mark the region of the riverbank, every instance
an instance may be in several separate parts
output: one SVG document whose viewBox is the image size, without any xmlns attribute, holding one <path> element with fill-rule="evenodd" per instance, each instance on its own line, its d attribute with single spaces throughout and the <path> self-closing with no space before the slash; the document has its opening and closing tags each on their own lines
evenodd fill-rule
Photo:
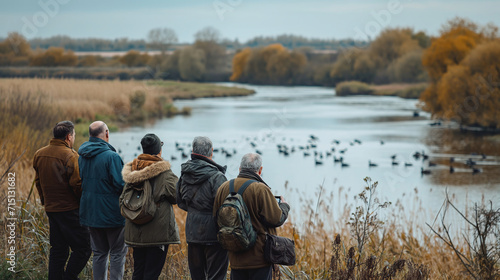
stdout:
<svg viewBox="0 0 500 280">
<path fill-rule="evenodd" d="M 427 83 L 399 84 L 372 85 L 357 81 L 348 81 L 337 84 L 336 88 L 336 92 L 338 96 L 365 95 L 392 96 L 396 96 L 407 99 L 418 99 L 423 91 L 427 88 Z"/>
<path fill-rule="evenodd" d="M 191 112 L 191 108 L 176 108 L 173 104 L 173 99 L 190 99 L 206 97 L 242 96 L 254 94 L 252 90 L 234 87 L 228 87 L 204 83 L 165 81 L 121 81 L 117 80 L 111 81 L 60 79 L 2 79 L 0 85 L 0 97 L 8 102 L 11 108 L 16 108 L 21 101 L 28 104 L 35 102 L 46 104 L 48 110 L 56 111 L 59 118 L 72 120 L 77 124 L 84 123 L 84 131 L 78 135 L 84 136 L 89 122 L 97 120 L 103 120 L 109 122 L 110 127 L 114 129 L 139 123 L 180 114 L 188 116 Z M 81 131 L 79 126 L 77 132 Z"/>
<path fill-rule="evenodd" d="M 253 90 L 209 84 L 174 82 L 164 82 L 121 81 L 117 80 L 111 81 L 60 79 L 38 79 L 0 79 L 0 139 L 1 148 L 0 153 L 0 169 L 5 171 L 14 166 L 19 173 L 24 175 L 18 178 L 18 194 L 26 194 L 33 178 L 33 171 L 31 167 L 31 160 L 36 150 L 46 145 L 52 136 L 51 132 L 54 125 L 61 120 L 70 120 L 74 122 L 76 131 L 75 150 L 88 138 L 88 125 L 95 120 L 102 120 L 106 122 L 111 131 L 117 131 L 120 127 L 125 127 L 180 114 L 189 115 L 192 110 L 188 107 L 177 109 L 173 104 L 173 99 L 189 99 L 203 97 L 238 96 L 254 94 Z M 0 199 L 4 197 L 1 193 Z"/>
</svg>

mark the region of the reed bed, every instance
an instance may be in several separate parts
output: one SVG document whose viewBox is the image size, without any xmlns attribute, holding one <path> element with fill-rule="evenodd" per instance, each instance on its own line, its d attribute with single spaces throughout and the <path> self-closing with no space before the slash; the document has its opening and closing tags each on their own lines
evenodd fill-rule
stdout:
<svg viewBox="0 0 500 280">
<path fill-rule="evenodd" d="M 399 202 L 389 205 L 374 199 L 377 195 L 376 184 L 367 179 L 364 194 L 358 194 L 358 205 L 349 205 L 342 203 L 349 194 L 341 186 L 336 193 L 328 193 L 320 186 L 316 191 L 315 199 L 301 200 L 300 205 L 292 205 L 293 211 L 288 222 L 279 230 L 279 234 L 295 240 L 297 261 L 295 266 L 279 268 L 280 279 L 474 279 L 456 256 L 457 250 L 466 254 L 472 248 L 462 236 L 453 240 L 456 250 L 451 248 L 424 224 L 430 220 L 415 219 L 423 209 L 405 209 L 406 204 Z M 15 275 L 8 271 L 5 260 L 0 266 L 0 279 L 47 279 L 49 244 L 48 222 L 33 185 L 34 172 L 31 163 L 34 152 L 49 142 L 53 125 L 63 119 L 77 120 L 82 119 L 94 120 L 96 114 L 116 114 L 118 107 L 120 112 L 126 112 L 143 101 L 145 107 L 158 105 L 147 102 L 155 97 L 173 98 L 165 94 L 165 88 L 146 90 L 141 94 L 135 94 L 146 86 L 140 82 L 52 80 L 34 79 L 9 79 L 0 81 L 0 126 L 0 186 L 5 191 L 8 172 L 16 172 L 16 196 L 17 266 Z M 174 210 L 181 235 L 182 245 L 171 245 L 161 279 L 190 279 L 187 261 L 187 248 L 184 229 L 186 213 L 175 206 Z M 131 279 L 133 261 L 130 251 L 127 257 L 125 279 Z M 91 259 L 81 275 L 81 279 L 90 279 L 91 273 Z M 7 237 L 4 233 L 0 239 L 2 251 L 6 253 Z M 493 265 L 493 280 L 499 270 L 498 257 Z M 0 221 L 5 229 L 7 214 L 4 210 Z M 0 201 L 6 205 L 6 191 L 0 192 Z M 500 252 L 498 248 L 491 251 L 493 258 Z M 385 219 L 377 215 L 383 212 L 388 212 Z M 338 201 L 336 209 L 332 209 L 332 201 Z M 307 221 L 301 225 L 297 216 Z M 500 220 L 492 223 L 498 229 Z M 437 233 L 443 233 L 442 228 L 436 227 Z"/>
</svg>

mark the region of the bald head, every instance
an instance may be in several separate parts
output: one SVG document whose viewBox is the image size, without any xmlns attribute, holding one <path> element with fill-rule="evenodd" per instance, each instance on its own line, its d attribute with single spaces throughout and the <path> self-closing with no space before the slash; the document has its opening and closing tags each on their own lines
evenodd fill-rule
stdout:
<svg viewBox="0 0 500 280">
<path fill-rule="evenodd" d="M 89 125 L 89 136 L 99 138 L 107 142 L 108 142 L 109 138 L 109 131 L 107 126 L 104 122 L 100 121 L 96 121 Z"/>
</svg>

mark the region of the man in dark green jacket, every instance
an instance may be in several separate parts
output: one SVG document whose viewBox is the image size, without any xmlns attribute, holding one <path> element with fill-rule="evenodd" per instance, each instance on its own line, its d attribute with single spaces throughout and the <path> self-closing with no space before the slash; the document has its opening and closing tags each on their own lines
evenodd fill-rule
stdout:
<svg viewBox="0 0 500 280">
<path fill-rule="evenodd" d="M 49 219 L 50 235 L 49 274 L 47 279 L 78 279 L 78 275 L 86 265 L 91 253 L 88 229 L 80 225 L 79 212 L 79 205 L 81 193 L 81 181 L 78 166 L 78 154 L 72 149 L 75 138 L 74 124 L 69 121 L 64 121 L 57 124 L 53 130 L 54 138 L 50 140 L 49 145 L 38 150 L 34 155 L 33 166 L 36 172 L 35 183 L 40 197 L 41 203 L 45 208 L 46 213 Z M 71 255 L 68 254 L 71 247 Z"/>
<path fill-rule="evenodd" d="M 107 279 L 107 271 L 108 255 L 110 260 L 110 279 L 123 279 L 125 257 L 127 250 L 124 241 L 124 229 L 125 221 L 120 212 L 119 200 L 124 184 L 121 173 L 124 162 L 109 143 L 109 131 L 107 125 L 101 121 L 96 121 L 89 126 L 89 141 L 82 144 L 79 150 L 79 159 L 80 175 L 82 179 L 82 195 L 80 205 L 80 218 L 82 225 L 88 226 L 90 230 L 91 242 L 93 253 L 93 273 L 94 279 Z"/>
<path fill-rule="evenodd" d="M 192 280 L 219 279 L 226 279 L 226 275 L 228 266 L 228 256 L 227 251 L 222 248 L 217 240 L 217 232 L 215 223 L 212 217 L 214 199 L 220 185 L 227 180 L 224 174 L 227 168 L 219 165 L 212 160 L 213 152 L 212 143 L 208 137 L 197 137 L 193 140 L 192 149 L 191 160 L 181 165 L 181 176 L 177 184 L 177 202 L 179 207 L 188 212 L 187 216 L 185 229 L 188 246 L 188 263 Z"/>
</svg>

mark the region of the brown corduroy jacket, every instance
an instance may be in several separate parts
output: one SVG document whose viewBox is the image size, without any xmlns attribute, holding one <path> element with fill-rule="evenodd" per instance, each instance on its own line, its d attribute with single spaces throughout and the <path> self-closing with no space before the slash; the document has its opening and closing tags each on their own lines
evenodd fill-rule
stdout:
<svg viewBox="0 0 500 280">
<path fill-rule="evenodd" d="M 254 269 L 272 265 L 264 260 L 264 256 L 265 234 L 268 233 L 276 235 L 276 228 L 282 225 L 286 220 L 290 208 L 288 204 L 284 203 L 278 204 L 269 187 L 263 183 L 258 182 L 254 182 L 246 189 L 242 196 L 250 215 L 253 226 L 257 233 L 257 240 L 254 246 L 247 251 L 241 252 L 229 252 L 229 256 L 230 264 L 232 269 Z M 216 213 L 229 193 L 229 180 L 221 185 L 216 194 L 213 211 L 214 218 Z M 234 186 L 236 192 L 249 178 L 239 177 L 235 179 Z"/>
<path fill-rule="evenodd" d="M 79 173 L 78 160 L 79 154 L 68 146 L 64 140 L 55 139 L 51 139 L 49 145 L 38 150 L 34 155 L 33 166 L 36 172 L 35 182 L 40 198 L 41 202 L 45 207 L 45 212 L 61 212 L 73 210 L 79 208 L 80 199 L 82 191 L 81 186 L 81 179 Z"/>
</svg>

